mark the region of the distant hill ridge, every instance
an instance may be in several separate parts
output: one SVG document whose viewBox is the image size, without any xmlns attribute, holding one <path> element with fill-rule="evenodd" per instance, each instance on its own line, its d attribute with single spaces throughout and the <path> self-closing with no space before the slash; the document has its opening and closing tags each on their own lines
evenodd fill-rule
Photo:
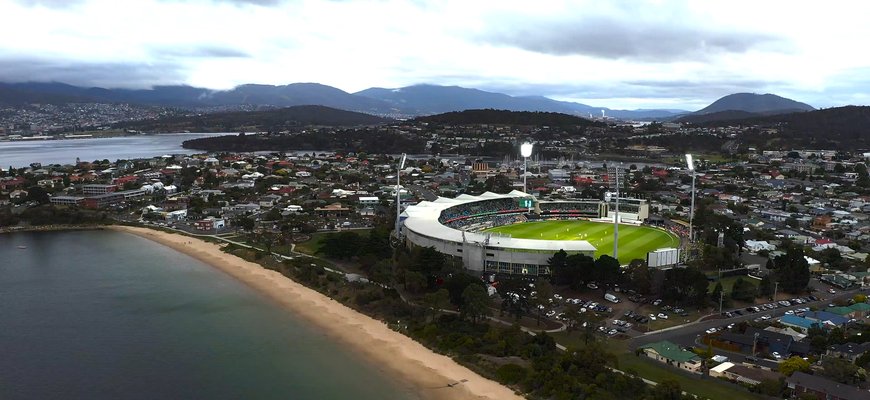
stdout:
<svg viewBox="0 0 870 400">
<path fill-rule="evenodd" d="M 581 116 L 600 116 L 603 111 L 609 117 L 632 119 L 668 119 L 686 112 L 681 110 L 614 110 L 604 107 L 596 107 L 574 102 L 559 101 L 540 96 L 516 96 L 456 86 L 416 85 L 395 89 L 371 88 L 352 94 L 333 87 L 316 83 L 296 83 L 278 86 L 254 84 L 241 85 L 230 90 L 218 91 L 188 86 L 157 86 L 151 89 L 119 89 L 87 88 L 54 82 L 29 82 L 25 83 L 0 83 L 0 104 L 15 105 L 38 102 L 55 104 L 73 102 L 84 102 L 127 103 L 185 108 L 250 105 L 281 107 L 304 105 L 317 105 L 378 115 L 398 115 L 411 116 L 428 115 L 470 109 L 501 109 L 505 110 L 555 112 Z"/>
<path fill-rule="evenodd" d="M 489 124 L 535 126 L 551 126 L 555 127 L 572 126 L 606 126 L 605 123 L 594 121 L 579 117 L 561 113 L 547 112 L 535 112 L 483 109 L 459 111 L 429 116 L 419 117 L 415 120 L 424 122 L 463 125 L 464 124 Z"/>
<path fill-rule="evenodd" d="M 118 124 L 119 127 L 150 132 L 175 132 L 184 131 L 209 132 L 270 131 L 275 132 L 301 126 L 340 126 L 345 127 L 378 125 L 396 121 L 394 120 L 363 113 L 347 111 L 323 106 L 315 106 L 309 105 L 262 111 L 238 112 L 219 112 L 187 117 L 172 117 L 155 120 L 139 121 Z"/>
</svg>

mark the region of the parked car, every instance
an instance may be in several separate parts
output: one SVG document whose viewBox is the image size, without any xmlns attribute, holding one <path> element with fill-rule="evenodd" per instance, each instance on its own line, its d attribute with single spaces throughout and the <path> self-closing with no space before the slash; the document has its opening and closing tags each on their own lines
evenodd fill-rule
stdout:
<svg viewBox="0 0 870 400">
<path fill-rule="evenodd" d="M 667 315 L 663 313 L 659 313 L 657 316 L 658 318 L 663 319 L 668 319 L 668 316 Z"/>
<path fill-rule="evenodd" d="M 771 355 L 775 360 L 781 360 L 782 358 L 782 356 L 777 352 L 772 352 Z"/>
</svg>

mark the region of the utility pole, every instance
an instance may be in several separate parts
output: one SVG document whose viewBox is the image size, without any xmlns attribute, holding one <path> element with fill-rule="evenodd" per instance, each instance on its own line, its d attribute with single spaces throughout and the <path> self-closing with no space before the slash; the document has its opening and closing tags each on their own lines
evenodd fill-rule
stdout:
<svg viewBox="0 0 870 400">
<path fill-rule="evenodd" d="M 723 308 L 724 290 L 722 290 L 721 292 L 720 290 L 719 308 L 719 313 L 721 316 Z"/>
</svg>

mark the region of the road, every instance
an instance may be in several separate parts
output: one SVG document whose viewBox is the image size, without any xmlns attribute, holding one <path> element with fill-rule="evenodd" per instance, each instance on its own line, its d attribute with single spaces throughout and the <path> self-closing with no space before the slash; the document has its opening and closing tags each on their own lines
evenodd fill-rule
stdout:
<svg viewBox="0 0 870 400">
<path fill-rule="evenodd" d="M 631 348 L 658 341 L 667 340 L 685 347 L 695 346 L 698 340 L 708 328 L 721 327 L 733 323 L 738 323 L 742 321 L 753 320 L 764 315 L 771 315 L 771 320 L 784 315 L 786 311 L 798 308 L 810 307 L 820 309 L 825 308 L 828 304 L 838 300 L 846 300 L 861 292 L 858 288 L 850 290 L 840 291 L 836 294 L 825 298 L 821 298 L 817 301 L 777 308 L 776 309 L 754 313 L 744 313 L 744 315 L 730 318 L 720 318 L 693 322 L 664 330 L 657 331 L 633 338 L 631 344 Z M 744 360 L 745 356 L 737 353 L 729 353 L 736 358 L 738 362 Z M 720 353 L 719 348 L 715 352 Z"/>
</svg>

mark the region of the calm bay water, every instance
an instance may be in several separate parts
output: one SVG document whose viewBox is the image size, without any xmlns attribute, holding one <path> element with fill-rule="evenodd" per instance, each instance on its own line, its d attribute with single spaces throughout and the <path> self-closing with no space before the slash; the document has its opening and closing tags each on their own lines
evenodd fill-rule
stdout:
<svg viewBox="0 0 870 400">
<path fill-rule="evenodd" d="M 147 135 L 103 138 L 54 140 L 22 141 L 0 141 L 0 166 L 5 169 L 10 165 L 14 167 L 22 167 L 34 162 L 39 162 L 43 164 L 74 164 L 77 157 L 84 161 L 90 161 L 108 159 L 112 161 L 119 159 L 148 158 L 168 154 L 190 154 L 199 153 L 203 151 L 181 148 L 182 141 L 203 137 L 227 135 L 232 133 L 180 133 L 176 134 Z"/>
<path fill-rule="evenodd" d="M 369 363 L 247 287 L 198 260 L 134 235 L 104 231 L 24 233 L 0 235 L 0 399 L 415 399 L 415 390 L 392 380 Z"/>
</svg>

